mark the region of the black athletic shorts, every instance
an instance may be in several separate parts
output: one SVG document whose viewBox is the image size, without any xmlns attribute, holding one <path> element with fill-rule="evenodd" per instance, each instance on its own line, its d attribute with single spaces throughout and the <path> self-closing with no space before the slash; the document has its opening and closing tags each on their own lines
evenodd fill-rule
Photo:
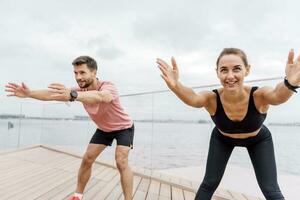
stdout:
<svg viewBox="0 0 300 200">
<path fill-rule="evenodd" d="M 107 146 L 111 146 L 114 139 L 118 140 L 117 141 L 117 145 L 121 145 L 130 147 L 132 150 L 133 146 L 134 130 L 134 125 L 132 125 L 132 127 L 126 129 L 115 131 L 109 132 L 105 132 L 99 129 L 96 130 L 93 136 L 90 141 L 90 143 L 97 144 L 103 144 Z"/>
</svg>

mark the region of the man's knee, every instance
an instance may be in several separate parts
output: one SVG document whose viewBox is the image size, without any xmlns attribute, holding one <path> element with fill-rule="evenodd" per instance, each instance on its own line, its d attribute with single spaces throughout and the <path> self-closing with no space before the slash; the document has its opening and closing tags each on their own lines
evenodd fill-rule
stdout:
<svg viewBox="0 0 300 200">
<path fill-rule="evenodd" d="M 115 158 L 117 167 L 120 172 L 124 171 L 128 166 L 128 157 L 125 155 L 121 153 L 118 154 L 117 153 Z"/>
<path fill-rule="evenodd" d="M 82 166 L 85 167 L 91 167 L 93 164 L 95 160 L 95 157 L 88 153 L 86 153 L 83 158 L 82 162 Z"/>
</svg>

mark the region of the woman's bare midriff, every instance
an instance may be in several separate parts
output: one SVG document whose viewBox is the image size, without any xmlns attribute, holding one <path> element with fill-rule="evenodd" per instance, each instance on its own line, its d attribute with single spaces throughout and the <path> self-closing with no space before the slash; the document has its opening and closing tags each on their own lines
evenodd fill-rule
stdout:
<svg viewBox="0 0 300 200">
<path fill-rule="evenodd" d="M 222 135 L 223 134 L 225 136 L 236 139 L 246 139 L 251 137 L 255 137 L 258 133 L 261 130 L 259 129 L 256 131 L 249 133 L 225 133 L 218 129 Z"/>
</svg>

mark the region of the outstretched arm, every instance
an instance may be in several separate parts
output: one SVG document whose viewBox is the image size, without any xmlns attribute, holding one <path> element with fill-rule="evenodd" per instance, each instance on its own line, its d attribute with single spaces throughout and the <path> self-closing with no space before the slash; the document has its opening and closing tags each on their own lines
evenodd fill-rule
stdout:
<svg viewBox="0 0 300 200">
<path fill-rule="evenodd" d="M 31 98 L 39 100 L 47 101 L 56 100 L 51 96 L 52 94 L 50 90 L 30 90 L 28 86 L 23 83 L 20 85 L 19 85 L 15 83 L 9 83 L 4 87 L 6 87 L 5 91 L 9 93 L 7 96 L 13 96 L 21 98 Z"/>
<path fill-rule="evenodd" d="M 277 84 L 275 88 L 265 87 L 258 91 L 262 99 L 265 104 L 273 105 L 277 105 L 285 102 L 291 97 L 294 92 L 285 85 L 284 81 L 280 82 L 282 83 Z M 298 57 L 294 62 L 294 52 L 295 51 L 291 50 L 288 55 L 288 59 L 285 70 L 286 77 L 286 81 L 292 86 L 296 86 L 300 85 L 300 54 Z"/>
<path fill-rule="evenodd" d="M 76 99 L 76 101 L 79 101 L 83 103 L 89 104 L 93 104 L 101 102 L 105 102 L 108 103 L 112 101 L 113 99 L 113 95 L 108 91 L 100 91 L 94 90 L 96 91 L 77 91 L 78 95 Z M 49 85 L 49 89 L 50 88 L 52 93 L 51 97 L 59 101 L 69 101 L 71 89 L 66 89 L 64 86 L 64 85 L 57 83 L 53 83 Z"/>
<path fill-rule="evenodd" d="M 5 92 L 9 92 L 10 93 L 6 96 L 13 96 L 21 98 L 31 98 L 44 101 L 62 101 L 66 102 L 70 100 L 70 95 L 71 89 L 66 88 L 64 85 L 57 83 L 53 83 L 49 85 L 49 90 L 30 90 L 28 86 L 27 86 L 23 83 L 20 85 L 13 83 L 9 83 L 5 86 L 6 88 Z M 90 104 L 102 102 L 108 102 L 106 103 L 112 102 L 113 98 L 112 94 L 108 91 L 84 91 L 82 92 L 78 92 L 78 96 L 76 100 L 81 102 Z"/>
<path fill-rule="evenodd" d="M 207 106 L 208 101 L 208 97 L 207 92 L 198 93 L 198 94 L 194 92 L 191 88 L 187 87 L 180 83 L 179 78 L 179 73 L 177 64 L 174 58 L 172 56 L 171 60 L 172 66 L 171 68 L 164 60 L 158 58 L 157 61 L 158 66 L 162 73 L 161 76 L 165 81 L 167 85 L 182 101 L 188 105 L 199 108 L 205 106 Z"/>
</svg>

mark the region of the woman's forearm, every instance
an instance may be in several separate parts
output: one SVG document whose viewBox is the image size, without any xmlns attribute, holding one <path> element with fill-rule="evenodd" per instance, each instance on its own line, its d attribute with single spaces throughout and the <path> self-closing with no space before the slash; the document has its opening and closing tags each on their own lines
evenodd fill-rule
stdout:
<svg viewBox="0 0 300 200">
<path fill-rule="evenodd" d="M 266 95 L 266 99 L 268 99 L 269 104 L 274 105 L 276 105 L 281 104 L 285 102 L 292 96 L 294 92 L 287 88 L 283 82 L 281 82 L 277 84 L 275 88 L 268 93 Z"/>
<path fill-rule="evenodd" d="M 193 89 L 185 86 L 178 82 L 176 85 L 176 87 L 172 88 L 172 90 L 182 101 L 188 105 L 195 107 L 201 107 L 203 106 L 201 102 L 198 100 L 202 97 L 198 95 L 200 94 L 195 93 Z"/>
</svg>

